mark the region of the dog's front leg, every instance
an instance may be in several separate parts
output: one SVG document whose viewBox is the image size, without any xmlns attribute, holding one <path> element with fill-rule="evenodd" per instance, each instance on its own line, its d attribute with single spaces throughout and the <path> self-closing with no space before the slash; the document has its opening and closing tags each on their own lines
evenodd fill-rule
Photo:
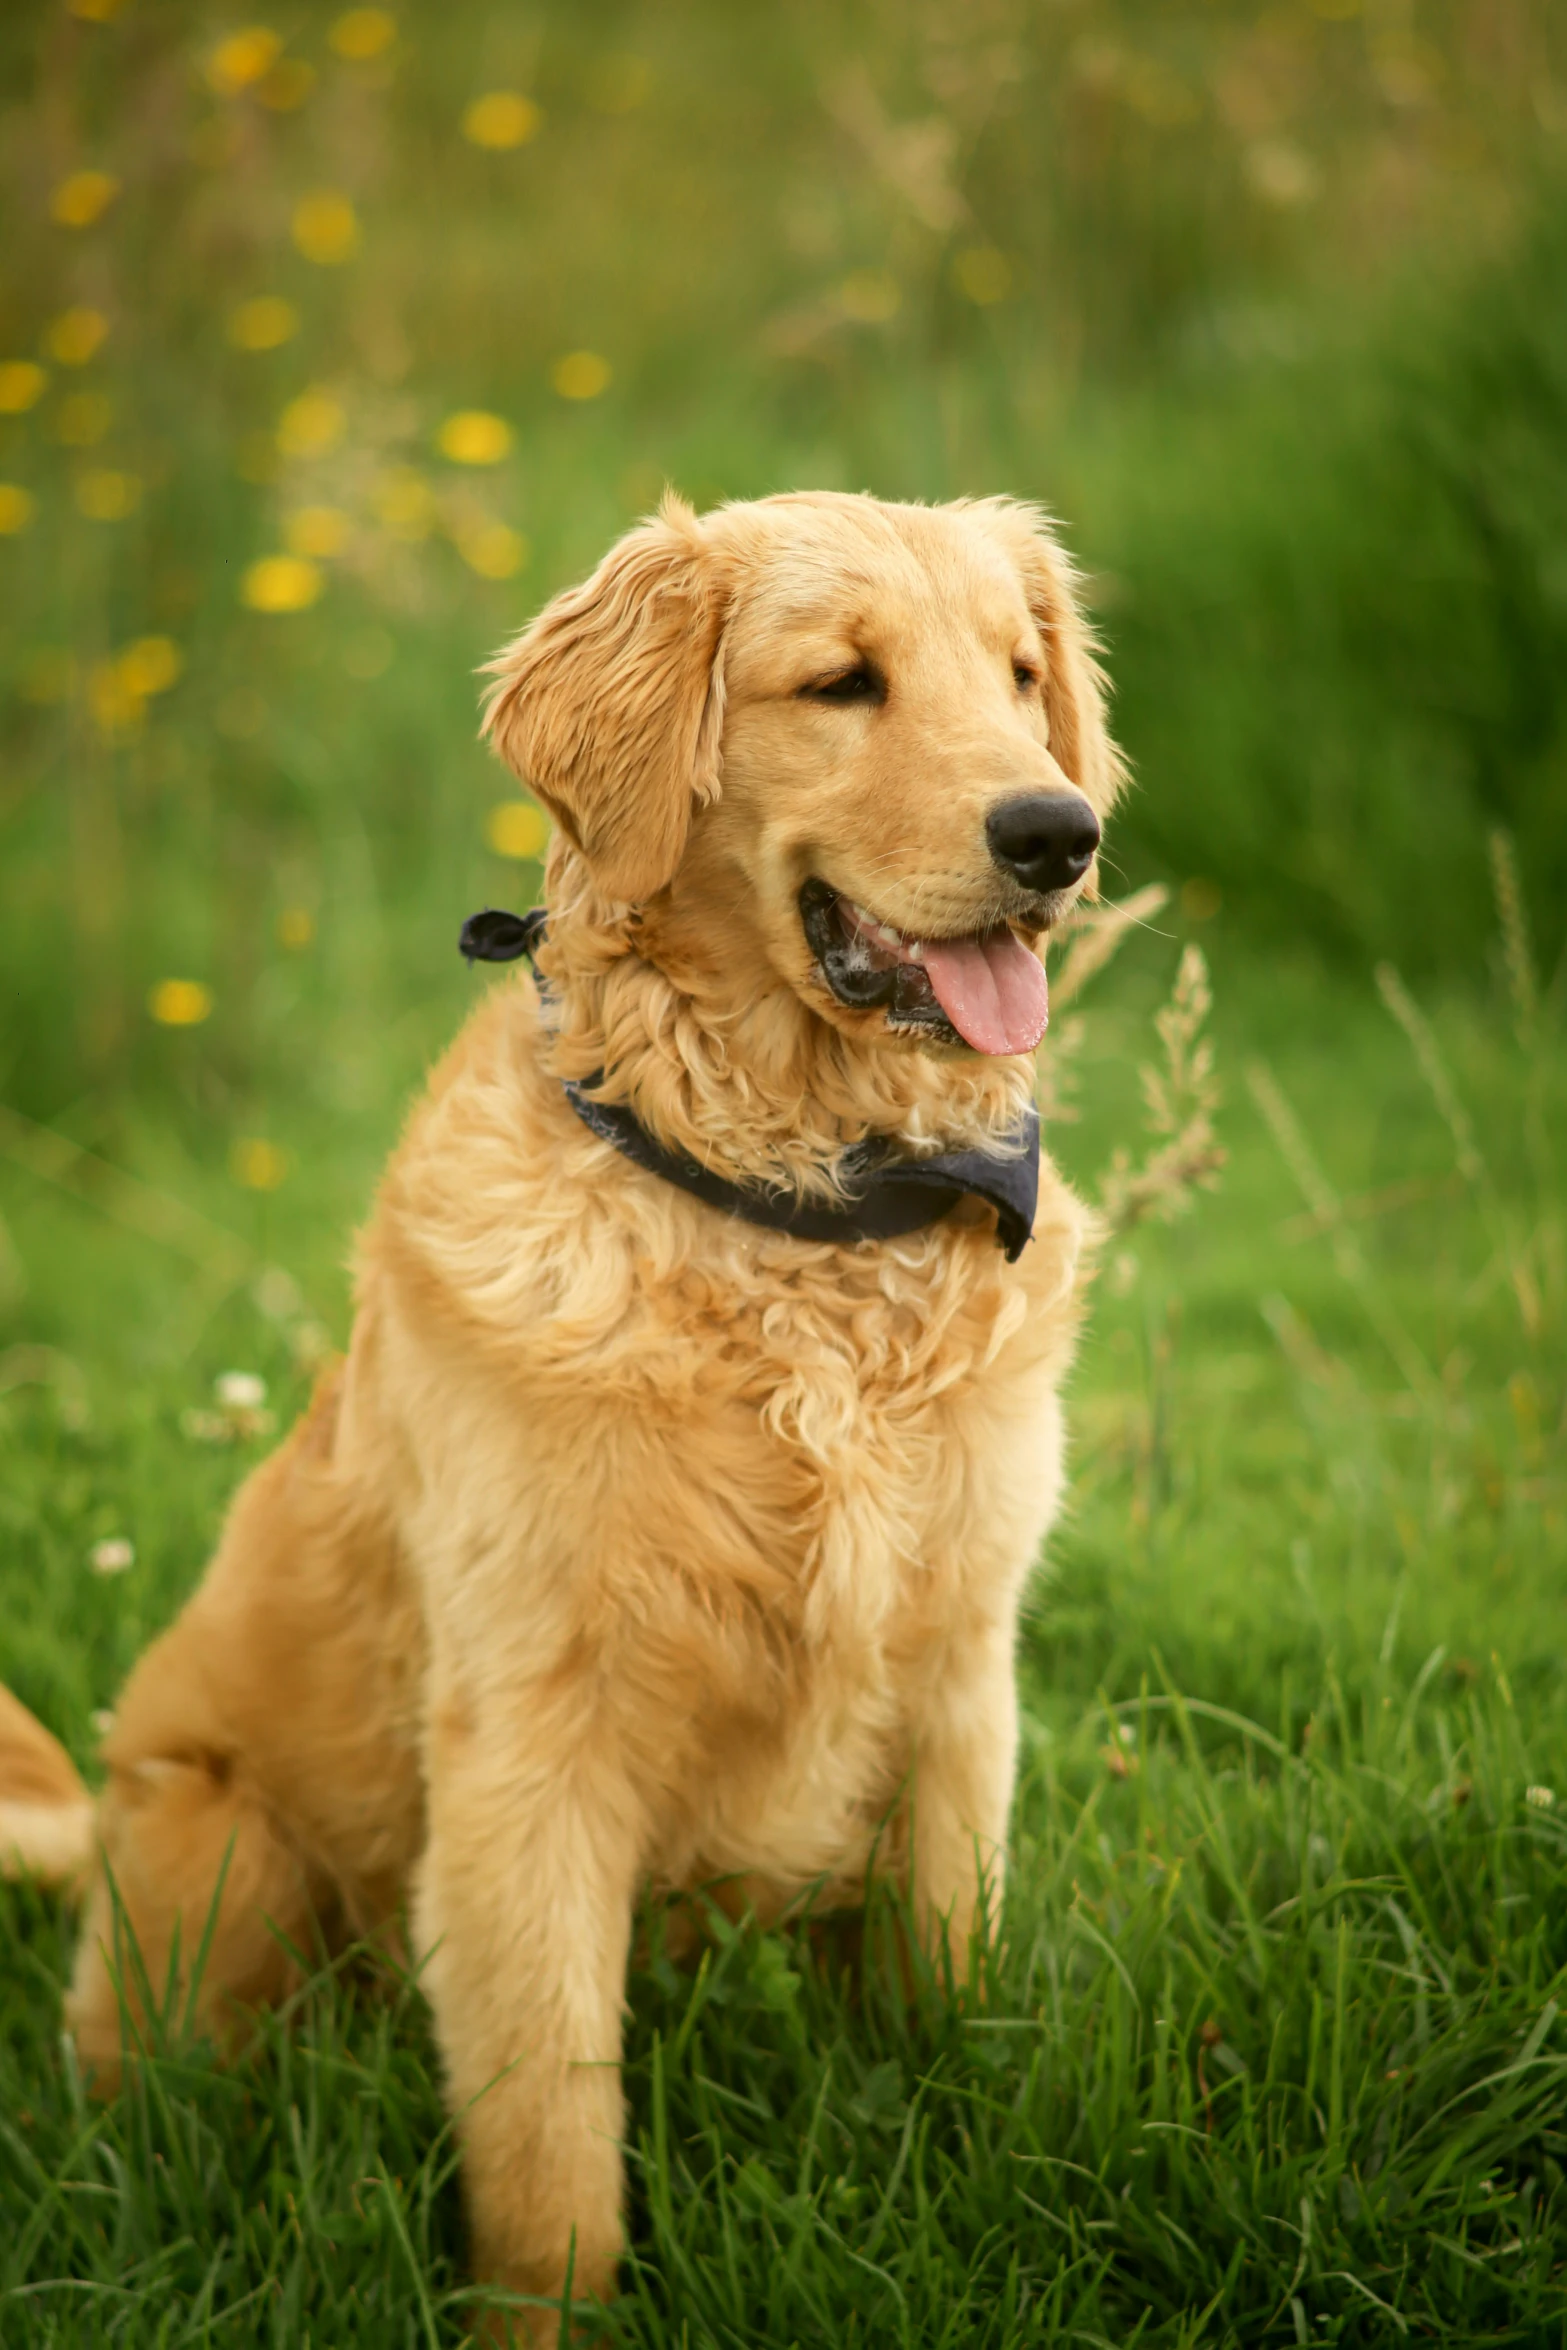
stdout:
<svg viewBox="0 0 1567 2350">
<path fill-rule="evenodd" d="M 978 1627 L 953 1643 L 924 1709 L 917 1733 L 912 1800 L 912 1895 L 921 1938 L 934 1954 L 947 1941 L 956 1978 L 965 1979 L 982 1894 L 989 1922 L 997 1920 L 1004 1878 L 1006 1835 L 1016 1764 L 1017 1730 L 1013 1626 L 1010 1618 Z"/>
<path fill-rule="evenodd" d="M 428 1741 L 429 1833 L 415 1904 L 418 1948 L 429 1955 L 425 1977 L 463 2149 L 475 2274 L 526 2294 L 557 2298 L 570 2270 L 574 2293 L 612 2296 L 621 2241 L 621 2011 L 640 1846 L 635 1805 L 605 1737 L 562 1719 L 560 1688 L 436 1702 Z M 518 2339 L 554 2344 L 556 2319 L 542 2311 L 514 2321 Z"/>
</svg>

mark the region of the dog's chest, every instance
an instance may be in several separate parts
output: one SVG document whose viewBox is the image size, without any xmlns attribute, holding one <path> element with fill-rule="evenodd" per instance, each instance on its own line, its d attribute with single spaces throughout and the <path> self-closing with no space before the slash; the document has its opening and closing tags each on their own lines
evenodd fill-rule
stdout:
<svg viewBox="0 0 1567 2350">
<path fill-rule="evenodd" d="M 747 1705 L 761 1688 L 828 1676 L 845 1687 L 883 1688 L 896 1663 L 942 1635 L 996 1552 L 1032 1546 L 1054 1485 L 1054 1390 L 1063 1348 L 1062 1314 L 1031 1320 L 1032 1288 L 1003 1266 L 985 1232 L 957 1229 L 910 1251 L 823 1252 L 690 1270 L 638 1299 L 642 1424 L 659 1431 L 660 1478 L 669 1504 L 670 1566 L 652 1605 L 684 1640 L 693 1621 L 711 1620 L 723 1679 L 741 1684 Z M 643 1475 L 641 1525 L 650 1527 L 651 1482 Z"/>
<path fill-rule="evenodd" d="M 405 1387 L 428 1402 L 406 1421 L 420 1486 L 415 1549 L 466 1681 L 529 1708 L 529 1690 L 571 1688 L 647 1796 L 668 1867 L 743 1868 L 786 1845 L 806 1876 L 850 1856 L 884 1809 L 945 1656 L 978 1618 L 1008 1616 L 1057 1494 L 1059 1453 L 1053 1393 L 1070 1350 L 1081 1214 L 1064 1192 L 1017 1268 L 1004 1264 L 985 1211 L 957 1214 L 908 1242 L 846 1251 L 723 1229 L 709 1213 L 657 1195 L 641 1230 L 606 1187 L 546 1251 L 449 1254 L 440 1271 L 462 1305 L 460 1353 L 443 1348 L 437 1377 L 414 1339 L 412 1288 L 395 1319 L 408 1338 Z M 494 1331 L 496 1349 L 476 1354 L 467 1331 Z"/>
<path fill-rule="evenodd" d="M 836 1279 L 775 1284 L 764 1305 L 735 1287 L 686 1296 L 678 1322 L 690 1350 L 685 1491 L 688 1522 L 707 1534 L 721 1505 L 721 1539 L 695 1541 L 638 1626 L 639 1670 L 667 1655 L 669 1696 L 693 1727 L 663 1871 L 673 1880 L 761 1869 L 782 1884 L 859 1869 L 918 1746 L 921 1724 L 955 1649 L 987 1623 L 1009 1618 L 1059 1489 L 1059 1426 L 1054 1397 L 1061 1342 L 1045 1347 L 1017 1280 L 961 1241 L 946 1265 L 929 1252 L 913 1268 L 837 1263 Z"/>
</svg>

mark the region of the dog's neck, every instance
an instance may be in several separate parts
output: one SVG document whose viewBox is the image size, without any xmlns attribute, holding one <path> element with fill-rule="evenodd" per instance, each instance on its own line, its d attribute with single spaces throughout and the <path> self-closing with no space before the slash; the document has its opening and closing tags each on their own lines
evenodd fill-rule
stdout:
<svg viewBox="0 0 1567 2350">
<path fill-rule="evenodd" d="M 559 1079 L 596 1079 L 603 1099 L 626 1102 L 655 1139 L 739 1183 L 792 1184 L 803 1195 L 831 1196 L 838 1188 L 838 1166 L 847 1147 L 873 1137 L 918 1152 L 1005 1147 L 1032 1095 L 1032 1071 L 1027 1061 L 947 1058 L 894 1042 L 863 1044 L 812 1012 L 787 982 L 753 956 L 742 982 L 679 950 L 678 927 L 605 901 L 578 854 L 557 838 L 548 873 L 549 932 L 539 963 L 548 988 L 549 1067 Z"/>
</svg>

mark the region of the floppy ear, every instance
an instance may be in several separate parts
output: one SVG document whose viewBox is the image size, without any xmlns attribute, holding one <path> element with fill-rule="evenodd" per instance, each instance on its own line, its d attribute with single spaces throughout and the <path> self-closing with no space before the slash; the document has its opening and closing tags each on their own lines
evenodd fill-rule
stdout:
<svg viewBox="0 0 1567 2350">
<path fill-rule="evenodd" d="M 487 700 L 482 730 L 578 845 L 608 896 L 631 903 L 645 901 L 671 880 L 683 851 L 693 808 L 717 795 L 724 690 L 717 657 L 724 612 L 715 559 L 690 507 L 667 494 L 658 515 L 621 539 L 586 582 L 560 595 L 487 668 L 497 681 Z"/>
<path fill-rule="evenodd" d="M 1044 696 L 1052 755 L 1101 816 L 1108 812 L 1128 776 L 1124 758 L 1109 735 L 1107 719 L 1107 681 L 1097 656 L 1097 642 L 1079 607 L 1079 576 L 1038 508 L 1001 498 L 976 501 L 971 511 L 982 516 L 1015 558 L 1045 650 Z"/>
</svg>

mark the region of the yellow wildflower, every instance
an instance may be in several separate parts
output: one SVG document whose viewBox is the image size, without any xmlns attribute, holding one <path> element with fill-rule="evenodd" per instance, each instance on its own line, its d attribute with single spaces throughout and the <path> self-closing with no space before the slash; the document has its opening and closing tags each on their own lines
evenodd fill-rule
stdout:
<svg viewBox="0 0 1567 2350">
<path fill-rule="evenodd" d="M 277 1189 L 287 1177 L 289 1166 L 287 1155 L 269 1140 L 259 1137 L 241 1137 L 234 1143 L 230 1156 L 231 1170 L 236 1181 L 246 1188 L 266 1192 Z"/>
<path fill-rule="evenodd" d="M 457 537 L 458 550 L 469 567 L 482 577 L 498 580 L 512 577 L 527 565 L 532 550 L 526 537 L 498 520 L 484 520 L 460 531 Z"/>
<path fill-rule="evenodd" d="M 234 95 L 260 80 L 274 65 L 281 53 L 283 44 L 278 34 L 264 26 L 251 26 L 235 32 L 220 42 L 207 58 L 205 69 L 207 79 L 215 91 L 223 95 Z"/>
<path fill-rule="evenodd" d="M 323 575 L 315 562 L 297 555 L 285 554 L 262 558 L 247 568 L 241 583 L 241 600 L 253 610 L 271 614 L 289 613 L 307 609 L 318 600 L 324 585 Z"/>
<path fill-rule="evenodd" d="M 143 698 L 135 691 L 122 674 L 118 662 L 98 663 L 92 671 L 89 683 L 89 699 L 94 718 L 104 736 L 112 736 L 129 731 L 140 724 L 145 714 Z"/>
<path fill-rule="evenodd" d="M 51 214 L 58 224 L 74 228 L 85 228 L 96 222 L 119 194 L 120 183 L 114 175 L 98 170 L 85 170 L 71 175 L 57 185 L 51 199 Z"/>
<path fill-rule="evenodd" d="M 322 505 L 312 505 L 296 509 L 285 518 L 285 539 L 290 552 L 295 555 L 314 558 L 331 558 L 341 553 L 348 542 L 351 526 L 350 516 L 339 508 Z"/>
<path fill-rule="evenodd" d="M 31 494 L 19 485 L 0 481 L 0 536 L 13 535 L 25 530 L 31 522 L 35 511 L 35 502 Z"/>
<path fill-rule="evenodd" d="M 250 351 L 263 351 L 275 348 L 289 340 L 299 331 L 300 319 L 297 309 L 286 300 L 275 296 L 258 296 L 244 302 L 231 315 L 228 328 L 229 340 L 238 348 Z"/>
<path fill-rule="evenodd" d="M 992 247 L 978 246 L 959 250 L 952 263 L 952 279 L 958 290 L 976 306 L 991 306 L 1003 300 L 1010 290 L 1012 281 L 1011 267 L 1005 255 Z"/>
<path fill-rule="evenodd" d="M 542 112 L 536 103 L 520 93 L 509 90 L 498 90 L 479 97 L 470 104 L 462 118 L 462 135 L 473 144 L 494 151 L 514 149 L 534 139 L 542 123 Z"/>
<path fill-rule="evenodd" d="M 548 820 L 541 809 L 529 800 L 515 799 L 491 807 L 485 823 L 485 834 L 489 846 L 497 855 L 514 860 L 539 859 L 548 843 L 550 829 Z"/>
<path fill-rule="evenodd" d="M 213 1007 L 212 991 L 205 983 L 184 978 L 167 978 L 158 982 L 149 993 L 148 1008 L 152 1018 L 160 1024 L 175 1027 L 190 1026 L 202 1023 L 209 1017 Z"/>
<path fill-rule="evenodd" d="M 559 395 L 572 401 L 587 401 L 598 397 L 611 382 L 612 371 L 607 361 L 593 351 L 581 350 L 564 355 L 552 368 L 552 384 Z"/>
<path fill-rule="evenodd" d="M 21 413 L 32 407 L 42 395 L 48 380 L 45 370 L 34 362 L 25 360 L 0 362 L 0 413 L 12 414 Z"/>
<path fill-rule="evenodd" d="M 111 469 L 100 469 L 83 474 L 76 483 L 75 496 L 79 511 L 89 519 L 106 522 L 126 519 L 140 503 L 143 485 L 136 475 Z"/>
<path fill-rule="evenodd" d="M 341 404 L 333 394 L 320 387 L 312 387 L 300 395 L 286 407 L 280 418 L 277 433 L 277 445 L 287 456 L 308 456 L 322 453 L 334 445 L 341 436 L 345 419 Z"/>
<path fill-rule="evenodd" d="M 47 332 L 47 342 L 52 355 L 63 364 L 75 366 L 84 364 L 93 358 L 109 333 L 109 322 L 101 312 L 89 307 L 77 306 L 62 312 L 51 322 Z"/>
<path fill-rule="evenodd" d="M 348 11 L 337 19 L 330 29 L 329 38 L 332 47 L 339 56 L 355 62 L 367 61 L 381 54 L 396 39 L 395 21 L 386 10 L 375 7 L 359 7 Z"/>
<path fill-rule="evenodd" d="M 182 674 L 184 662 L 180 648 L 167 636 L 148 636 L 135 641 L 123 650 L 116 665 L 120 676 L 128 688 L 139 697 L 149 697 L 170 690 Z"/>
<path fill-rule="evenodd" d="M 359 226 L 352 200 L 341 190 L 326 188 L 310 192 L 297 203 L 292 220 L 292 235 L 296 246 L 304 257 L 319 266 L 336 266 L 351 260 L 359 245 Z"/>
<path fill-rule="evenodd" d="M 487 412 L 471 410 L 458 412 L 445 419 L 438 434 L 438 444 L 443 454 L 456 463 L 480 466 L 497 463 L 506 456 L 512 445 L 511 427 L 501 417 Z"/>
</svg>

